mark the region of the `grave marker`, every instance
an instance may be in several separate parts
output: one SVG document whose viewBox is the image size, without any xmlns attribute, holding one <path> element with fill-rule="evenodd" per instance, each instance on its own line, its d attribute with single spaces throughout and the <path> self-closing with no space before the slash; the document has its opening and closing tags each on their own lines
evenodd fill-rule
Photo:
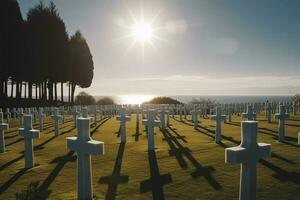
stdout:
<svg viewBox="0 0 300 200">
<path fill-rule="evenodd" d="M 257 143 L 258 122 L 254 121 L 245 121 L 241 123 L 241 143 L 239 146 L 225 149 L 225 163 L 234 164 L 241 164 L 240 184 L 239 197 L 240 200 L 256 200 L 256 165 L 259 160 L 263 158 L 267 157 L 271 155 L 271 145 L 263 143 Z"/>
<path fill-rule="evenodd" d="M 77 121 L 78 129 L 77 133 L 77 137 L 67 137 L 67 148 L 77 152 L 77 199 L 93 199 L 92 175 L 91 160 L 91 155 L 104 155 L 104 143 L 99 141 L 92 140 L 90 136 L 90 120 L 87 118 L 78 118 Z"/>
<path fill-rule="evenodd" d="M 34 158 L 33 143 L 33 139 L 40 138 L 40 131 L 32 128 L 32 115 L 24 115 L 24 128 L 19 128 L 19 132 L 20 136 L 24 137 L 25 147 L 24 152 L 25 164 L 25 168 L 30 168 L 34 167 L 35 163 Z"/>
</svg>

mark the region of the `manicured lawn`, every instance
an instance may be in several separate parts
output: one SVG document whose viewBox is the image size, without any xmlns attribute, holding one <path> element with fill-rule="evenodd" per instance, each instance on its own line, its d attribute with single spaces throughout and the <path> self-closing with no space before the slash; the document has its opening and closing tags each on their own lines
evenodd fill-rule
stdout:
<svg viewBox="0 0 300 200">
<path fill-rule="evenodd" d="M 120 145 L 118 135 L 119 123 L 115 118 L 99 121 L 102 125 L 91 128 L 93 139 L 105 142 L 105 156 L 92 156 L 93 180 L 94 195 L 99 199 L 105 198 L 110 199 L 152 199 L 154 195 L 156 199 L 216 199 L 238 199 L 240 166 L 224 164 L 224 148 L 235 146 L 240 143 L 240 116 L 234 116 L 232 123 L 222 124 L 222 130 L 223 134 L 222 143 L 218 145 L 214 143 L 214 122 L 207 119 L 200 118 L 199 130 L 194 130 L 192 124 L 189 120 L 180 122 L 179 117 L 171 118 L 171 126 L 163 133 L 156 127 L 155 144 L 157 148 L 154 152 L 147 153 L 147 139 L 144 127 L 140 124 L 139 136 L 135 135 L 136 131 L 135 115 L 131 115 L 133 120 L 127 123 L 127 144 Z M 11 128 L 6 135 L 7 152 L 0 155 L 0 199 L 15 199 L 15 193 L 26 189 L 31 182 L 39 181 L 40 189 L 49 193 L 49 199 L 76 199 L 76 153 L 68 151 L 66 147 L 66 137 L 76 135 L 76 130 L 73 126 L 72 117 L 68 116 L 65 124 L 60 125 L 62 135 L 55 137 L 52 128 L 52 122 L 49 116 L 45 122 L 46 130 L 42 132 L 40 139 L 34 139 L 36 167 L 27 171 L 23 170 L 24 162 L 22 154 L 24 143 L 17 131 L 18 122 L 11 122 Z M 258 199 L 300 199 L 300 148 L 297 144 L 297 134 L 300 130 L 300 115 L 292 116 L 286 123 L 286 143 L 277 142 L 277 120 L 270 124 L 266 123 L 263 112 L 259 117 L 259 126 L 258 141 L 272 144 L 272 156 L 259 162 L 257 166 L 257 193 Z"/>
</svg>

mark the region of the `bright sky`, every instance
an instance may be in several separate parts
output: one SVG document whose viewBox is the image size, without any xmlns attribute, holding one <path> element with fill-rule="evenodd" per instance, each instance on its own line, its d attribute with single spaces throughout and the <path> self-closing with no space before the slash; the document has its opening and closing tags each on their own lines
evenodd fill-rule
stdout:
<svg viewBox="0 0 300 200">
<path fill-rule="evenodd" d="M 79 29 L 87 39 L 94 59 L 95 69 L 95 74 L 92 86 L 84 90 L 94 95 L 131 95 L 136 94 L 159 95 L 281 95 L 300 93 L 300 1 L 284 0 L 253 0 L 249 1 L 233 0 L 185 0 L 165 0 L 147 1 L 133 0 L 129 1 L 69 0 L 54 0 L 70 34 Z M 24 17 L 29 9 L 35 5 L 39 0 L 18 0 Z"/>
</svg>

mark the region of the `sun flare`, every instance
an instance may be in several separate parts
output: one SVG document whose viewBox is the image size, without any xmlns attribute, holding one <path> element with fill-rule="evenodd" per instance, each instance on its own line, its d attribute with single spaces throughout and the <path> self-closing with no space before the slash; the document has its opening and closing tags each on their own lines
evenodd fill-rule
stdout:
<svg viewBox="0 0 300 200">
<path fill-rule="evenodd" d="M 119 19 L 118 24 L 122 29 L 124 31 L 124 35 L 118 38 L 118 40 L 125 39 L 129 41 L 129 46 L 125 51 L 125 55 L 132 49 L 137 46 L 140 46 L 142 57 L 144 63 L 145 52 L 147 48 L 151 48 L 156 51 L 157 49 L 157 42 L 161 42 L 165 40 L 158 36 L 164 28 L 163 26 L 158 26 L 159 22 L 159 16 L 161 12 L 160 9 L 156 12 L 148 14 L 144 10 L 143 4 L 142 2 L 139 15 L 128 8 L 129 18 L 124 16 L 124 19 Z"/>
<path fill-rule="evenodd" d="M 132 33 L 134 38 L 142 42 L 144 42 L 148 41 L 148 42 L 152 39 L 153 35 L 153 29 L 150 24 L 148 24 L 144 22 L 140 22 L 135 24 L 134 24 L 132 28 Z"/>
<path fill-rule="evenodd" d="M 121 96 L 121 102 L 124 104 L 131 104 L 133 105 L 138 104 L 142 104 L 142 103 L 150 100 L 155 96 L 151 95 L 125 95 Z"/>
</svg>

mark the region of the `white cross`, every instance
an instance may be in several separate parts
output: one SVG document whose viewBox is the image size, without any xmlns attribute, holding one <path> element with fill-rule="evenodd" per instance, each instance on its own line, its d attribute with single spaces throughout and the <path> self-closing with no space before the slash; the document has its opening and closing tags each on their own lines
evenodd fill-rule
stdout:
<svg viewBox="0 0 300 200">
<path fill-rule="evenodd" d="M 19 115 L 20 123 L 20 127 L 23 127 L 23 117 L 24 115 L 23 108 L 19 108 Z"/>
<path fill-rule="evenodd" d="M 76 151 L 78 159 L 77 160 L 77 199 L 93 199 L 92 177 L 91 160 L 91 155 L 104 155 L 104 143 L 100 141 L 96 141 L 91 139 L 90 134 L 90 120 L 86 118 L 78 118 L 77 121 L 78 129 L 77 133 L 77 137 L 67 137 L 67 147 L 68 149 Z"/>
<path fill-rule="evenodd" d="M 166 130 L 165 116 L 167 112 L 164 107 L 163 105 L 160 111 L 159 110 L 160 115 L 160 119 L 161 123 L 160 126 L 161 130 Z"/>
<path fill-rule="evenodd" d="M 280 105 L 279 109 L 279 113 L 275 114 L 275 119 L 279 119 L 279 141 L 281 141 L 281 142 L 285 140 L 285 119 L 289 117 L 289 114 L 286 113 L 286 109 L 284 105 Z"/>
<path fill-rule="evenodd" d="M 59 125 L 59 121 L 63 118 L 61 117 L 63 116 L 59 115 L 59 111 L 58 108 L 55 108 L 54 113 L 54 115 L 52 115 L 52 119 L 54 120 L 54 128 L 55 136 L 58 136 L 60 134 Z"/>
<path fill-rule="evenodd" d="M 16 119 L 17 113 L 16 108 L 12 108 L 12 115 L 14 119 Z"/>
<path fill-rule="evenodd" d="M 24 128 L 19 128 L 19 132 L 20 136 L 24 137 L 25 147 L 24 152 L 25 164 L 25 168 L 30 168 L 34 167 L 34 158 L 33 143 L 33 139 L 40 138 L 40 131 L 32 128 L 32 115 L 25 115 L 23 116 L 24 122 Z"/>
<path fill-rule="evenodd" d="M 156 127 L 160 125 L 160 121 L 159 120 L 155 120 L 155 110 L 149 110 L 148 113 L 148 119 L 146 119 L 142 120 L 142 124 L 146 126 L 147 127 L 148 145 L 148 151 L 151 151 L 155 149 L 154 138 L 154 127 Z"/>
<path fill-rule="evenodd" d="M 11 117 L 11 113 L 9 109 L 10 108 L 6 108 L 6 114 L 5 112 L 6 116 L 7 123 L 9 123 L 9 121 Z"/>
<path fill-rule="evenodd" d="M 3 114 L 4 113 L 0 112 L 0 153 L 4 153 L 5 151 L 5 136 L 4 131 L 8 130 L 9 128 L 9 124 L 7 123 L 3 123 Z"/>
<path fill-rule="evenodd" d="M 265 112 L 268 123 L 272 122 L 271 121 L 271 106 L 270 102 L 266 102 L 266 111 Z"/>
<path fill-rule="evenodd" d="M 76 107 L 74 105 L 73 110 L 72 114 L 73 114 L 74 127 L 77 127 L 77 115 L 81 114 L 79 113 L 81 112 L 78 112 Z"/>
<path fill-rule="evenodd" d="M 251 105 L 247 105 L 247 112 L 246 113 L 242 113 L 242 118 L 247 118 L 247 120 L 256 120 L 256 113 L 254 113 L 253 108 L 253 106 Z"/>
<path fill-rule="evenodd" d="M 43 120 L 45 117 L 46 116 L 43 112 L 43 108 L 39 108 L 39 115 L 38 113 L 39 119 L 39 123 L 40 131 L 43 131 L 44 127 L 43 129 Z"/>
<path fill-rule="evenodd" d="M 258 160 L 266 157 L 271 155 L 271 145 L 263 143 L 257 143 L 257 139 L 258 123 L 257 121 L 245 121 L 241 123 L 241 143 L 239 146 L 225 149 L 225 163 L 234 164 L 241 164 L 240 185 L 239 200 L 256 200 L 256 164 Z"/>
<path fill-rule="evenodd" d="M 182 121 L 182 113 L 183 109 L 182 105 L 179 105 L 179 109 L 180 121 Z"/>
<path fill-rule="evenodd" d="M 194 123 L 194 129 L 197 129 L 198 127 L 198 110 L 195 110 L 195 109 L 191 111 L 193 123 Z"/>
<path fill-rule="evenodd" d="M 214 119 L 216 124 L 215 133 L 215 141 L 216 143 L 220 143 L 221 141 L 221 121 L 225 119 L 226 117 L 226 115 L 221 115 L 221 108 L 218 106 L 217 108 L 216 106 L 215 113 L 216 111 L 215 115 L 211 115 L 210 117 L 213 121 Z"/>
<path fill-rule="evenodd" d="M 121 121 L 120 122 L 120 132 L 121 142 L 125 143 L 126 141 L 126 122 L 131 120 L 131 117 L 130 116 L 126 116 L 125 114 L 125 110 L 123 107 L 120 111 L 120 115 L 118 117 L 117 115 L 117 120 Z"/>
</svg>

